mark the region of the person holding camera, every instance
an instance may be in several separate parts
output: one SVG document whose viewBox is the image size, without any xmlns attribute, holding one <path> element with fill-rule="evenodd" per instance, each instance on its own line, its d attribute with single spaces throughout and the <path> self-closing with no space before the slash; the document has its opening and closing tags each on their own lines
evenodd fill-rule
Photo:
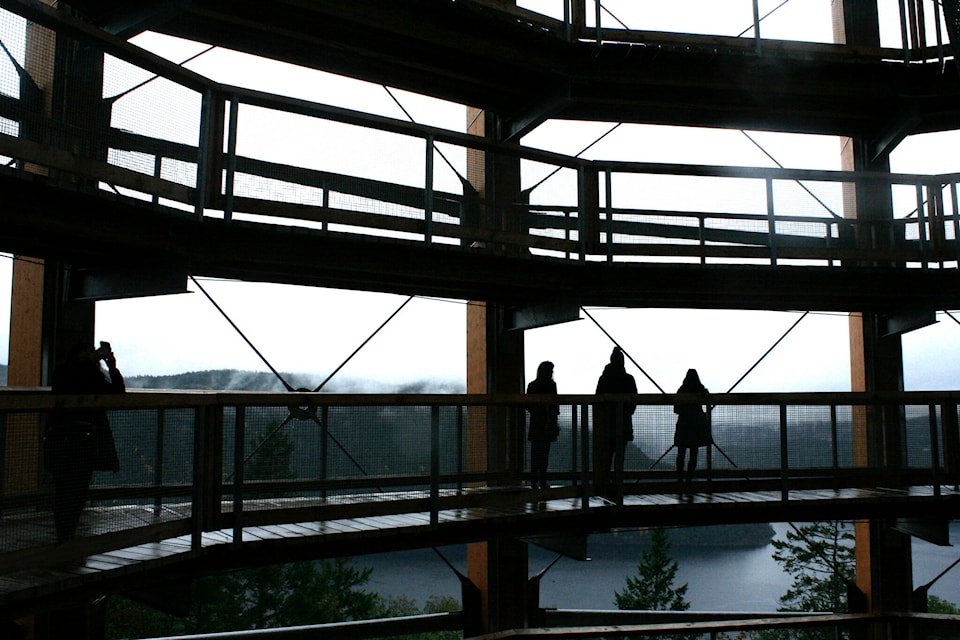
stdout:
<svg viewBox="0 0 960 640">
<path fill-rule="evenodd" d="M 44 463 L 53 476 L 55 488 L 53 511 L 58 543 L 74 538 L 92 478 L 94 470 L 119 471 L 119 462 L 111 428 L 105 409 L 72 409 L 54 410 L 44 441 Z M 101 342 L 98 350 L 89 344 L 80 344 L 71 349 L 61 366 L 54 371 L 52 390 L 54 394 L 93 395 L 125 393 L 125 385 L 109 343 Z M 106 372 L 100 365 L 101 360 L 106 366 Z"/>
</svg>

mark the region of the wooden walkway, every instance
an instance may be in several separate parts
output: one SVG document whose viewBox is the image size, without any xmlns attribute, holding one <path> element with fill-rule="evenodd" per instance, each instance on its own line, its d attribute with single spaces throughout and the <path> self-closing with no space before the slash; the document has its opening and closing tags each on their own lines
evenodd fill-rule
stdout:
<svg viewBox="0 0 960 640">
<path fill-rule="evenodd" d="M 158 514 L 152 505 L 87 509 L 80 527 L 96 525 L 96 536 L 82 536 L 64 545 L 42 544 L 29 549 L 22 547 L 30 529 L 49 527 L 52 543 L 52 519 L 49 514 L 0 520 L 0 538 L 11 543 L 0 557 L 0 612 L 15 614 L 70 599 L 85 600 L 101 594 L 174 585 L 185 579 L 214 571 L 274 563 L 473 542 L 502 537 L 579 536 L 611 529 L 667 525 L 692 525 L 713 522 L 764 522 L 897 517 L 957 518 L 960 514 L 960 493 L 954 487 L 942 487 L 938 493 L 930 486 L 905 489 L 853 489 L 793 491 L 785 503 L 780 491 L 664 493 L 625 496 L 621 507 L 603 498 L 591 498 L 586 509 L 571 487 L 539 491 L 519 488 L 490 492 L 479 506 L 463 500 L 461 506 L 440 509 L 433 520 L 429 511 L 318 519 L 243 527 L 241 540 L 235 540 L 232 528 L 191 534 L 188 504 L 167 506 Z M 153 539 L 130 546 L 118 545 L 116 541 L 127 539 L 132 528 Z M 290 510 L 259 511 L 258 521 L 269 513 L 278 520 Z M 333 510 L 317 508 L 317 515 L 344 509 L 342 502 Z M 1 537 L 20 527 L 22 536 Z M 275 500 L 274 506 L 290 506 L 286 500 Z"/>
</svg>

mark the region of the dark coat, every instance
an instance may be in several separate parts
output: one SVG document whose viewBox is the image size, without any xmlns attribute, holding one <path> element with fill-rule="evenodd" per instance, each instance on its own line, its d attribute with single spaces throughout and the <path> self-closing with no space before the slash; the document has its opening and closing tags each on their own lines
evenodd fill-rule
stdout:
<svg viewBox="0 0 960 640">
<path fill-rule="evenodd" d="M 673 411 L 678 415 L 674 438 L 674 444 L 679 447 L 690 448 L 708 446 L 713 442 L 706 414 L 701 404 L 676 404 Z M 701 385 L 694 386 L 685 384 L 678 389 L 677 394 L 707 393 L 707 389 Z"/>
<path fill-rule="evenodd" d="M 636 380 L 622 368 L 608 363 L 597 383 L 596 394 L 637 394 Z M 612 442 L 614 441 L 617 416 L 613 407 L 604 403 L 600 403 L 594 407 L 594 419 L 596 425 L 606 427 Z M 620 405 L 621 413 L 621 424 L 625 441 L 630 441 L 634 439 L 632 424 L 632 418 L 636 405 L 628 402 Z"/>
<path fill-rule="evenodd" d="M 113 435 L 106 412 L 101 409 L 62 409 L 53 412 L 45 440 L 45 463 L 53 471 L 62 464 L 64 456 L 78 456 L 94 470 L 119 471 L 119 463 Z M 93 361 L 69 361 L 56 370 L 53 377 L 52 391 L 57 394 L 96 395 L 125 393 L 125 385 L 122 374 L 115 368 L 109 370 L 109 380 Z"/>
<path fill-rule="evenodd" d="M 527 408 L 530 417 L 529 419 L 528 442 L 544 441 L 555 442 L 559 434 L 558 418 L 559 412 L 559 404 L 538 404 Z M 527 386 L 527 393 L 533 395 L 557 395 L 557 389 L 555 381 L 551 379 L 543 380 L 535 379 Z"/>
</svg>

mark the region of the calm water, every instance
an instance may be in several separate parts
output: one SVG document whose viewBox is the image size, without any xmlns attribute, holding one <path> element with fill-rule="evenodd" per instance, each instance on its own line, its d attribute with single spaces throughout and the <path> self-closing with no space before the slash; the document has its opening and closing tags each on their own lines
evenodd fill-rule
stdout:
<svg viewBox="0 0 960 640">
<path fill-rule="evenodd" d="M 670 553 L 679 565 L 676 586 L 688 583 L 687 597 L 693 611 L 775 611 L 778 605 L 778 598 L 789 588 L 791 580 L 772 558 L 772 545 L 751 549 L 674 547 Z M 591 561 L 583 562 L 562 558 L 541 579 L 541 606 L 574 609 L 615 609 L 614 592 L 624 590 L 626 576 L 635 574 L 639 556 L 616 557 L 610 547 L 590 547 Z M 375 567 L 368 588 L 385 596 L 404 596 L 418 600 L 421 605 L 432 594 L 460 597 L 459 583 L 454 573 L 432 549 L 357 557 L 357 565 Z M 960 522 L 954 522 L 951 526 L 951 547 L 940 547 L 913 539 L 914 586 L 928 583 L 960 556 Z M 929 593 L 960 605 L 960 564 L 937 581 Z M 530 575 L 535 574 L 556 558 L 554 553 L 530 546 Z M 460 572 L 467 573 L 463 547 L 448 547 L 440 550 Z M 782 538 L 790 525 L 774 524 L 776 535 Z"/>
</svg>

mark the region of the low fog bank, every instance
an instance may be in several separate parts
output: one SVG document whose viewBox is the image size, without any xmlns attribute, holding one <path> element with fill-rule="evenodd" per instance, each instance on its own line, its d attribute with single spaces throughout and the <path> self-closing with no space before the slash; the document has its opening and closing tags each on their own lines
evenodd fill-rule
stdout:
<svg viewBox="0 0 960 640">
<path fill-rule="evenodd" d="M 206 390 L 229 391 L 282 392 L 287 390 L 280 378 L 270 372 L 246 371 L 227 369 L 218 369 L 157 376 L 130 376 L 126 378 L 127 388 L 134 389 Z M 323 391 L 334 393 L 378 393 L 431 394 L 464 393 L 464 386 L 459 381 L 425 380 L 410 382 L 393 382 L 352 378 L 337 378 L 331 380 L 323 387 Z M 282 373 L 283 379 L 296 390 L 313 391 L 324 382 L 324 377 L 318 375 Z"/>
</svg>

